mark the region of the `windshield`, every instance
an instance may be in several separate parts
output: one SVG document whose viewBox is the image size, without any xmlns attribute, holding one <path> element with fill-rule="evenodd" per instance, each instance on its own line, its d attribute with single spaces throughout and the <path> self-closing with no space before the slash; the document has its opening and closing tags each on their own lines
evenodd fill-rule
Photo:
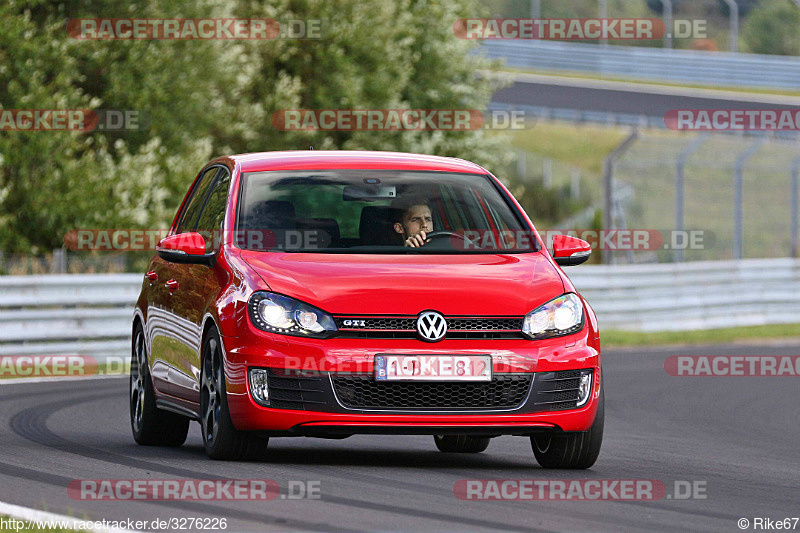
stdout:
<svg viewBox="0 0 800 533">
<path fill-rule="evenodd" d="M 518 214 L 488 176 L 477 174 L 407 171 L 367 170 L 316 170 L 312 171 L 275 171 L 242 173 L 236 228 L 236 246 L 249 250 L 331 253 L 512 253 L 538 251 L 538 244 L 534 235 L 522 222 Z"/>
</svg>

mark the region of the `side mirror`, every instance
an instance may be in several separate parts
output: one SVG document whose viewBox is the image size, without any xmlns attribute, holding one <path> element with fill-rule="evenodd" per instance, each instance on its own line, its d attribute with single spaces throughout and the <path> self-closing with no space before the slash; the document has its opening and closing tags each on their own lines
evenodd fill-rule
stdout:
<svg viewBox="0 0 800 533">
<path fill-rule="evenodd" d="M 581 264 L 588 260 L 591 254 L 591 245 L 587 242 L 578 238 L 565 235 L 555 235 L 553 238 L 553 257 L 556 263 L 562 266 L 573 266 Z"/>
<path fill-rule="evenodd" d="M 157 254 L 164 260 L 175 263 L 188 264 L 204 264 L 210 267 L 215 263 L 216 253 L 205 254 L 205 240 L 201 234 L 194 232 L 188 232 L 169 236 L 161 240 L 156 247 Z"/>
</svg>

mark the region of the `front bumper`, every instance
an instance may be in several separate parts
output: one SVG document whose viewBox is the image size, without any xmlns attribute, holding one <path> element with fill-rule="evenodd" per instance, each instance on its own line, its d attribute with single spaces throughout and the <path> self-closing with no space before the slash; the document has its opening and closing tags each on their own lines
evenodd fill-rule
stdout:
<svg viewBox="0 0 800 533">
<path fill-rule="evenodd" d="M 237 429 L 277 436 L 345 436 L 355 434 L 423 434 L 528 435 L 545 431 L 587 431 L 594 421 L 601 387 L 600 358 L 598 350 L 588 344 L 589 327 L 568 337 L 538 341 L 516 340 L 471 341 L 465 340 L 447 340 L 434 344 L 411 340 L 381 339 L 319 339 L 289 338 L 258 332 L 244 337 L 224 337 L 227 398 L 232 420 Z M 394 405 L 363 401 L 363 396 L 349 395 L 341 383 L 350 380 L 369 388 L 369 398 L 382 398 L 380 389 L 372 379 L 374 355 L 378 353 L 464 355 L 491 354 L 494 377 L 517 383 L 527 380 L 528 386 L 521 396 L 519 388 L 496 387 L 491 391 L 472 391 L 470 398 L 489 397 L 496 399 L 489 408 L 473 402 L 466 407 L 454 408 L 452 401 L 437 408 L 435 400 Z M 589 369 L 593 372 L 591 399 L 580 408 L 557 399 L 553 378 L 564 377 L 579 369 Z M 270 404 L 267 408 L 255 402 L 248 389 L 248 370 L 253 367 L 270 369 Z M 401 390 L 391 398 L 406 398 L 405 391 Z M 498 390 L 508 393 L 498 399 Z"/>
</svg>

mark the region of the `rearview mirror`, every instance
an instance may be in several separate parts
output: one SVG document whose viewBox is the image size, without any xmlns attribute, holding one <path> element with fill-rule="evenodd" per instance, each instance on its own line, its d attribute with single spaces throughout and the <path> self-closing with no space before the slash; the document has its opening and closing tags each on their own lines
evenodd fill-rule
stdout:
<svg viewBox="0 0 800 533">
<path fill-rule="evenodd" d="M 210 267 L 213 266 L 216 257 L 215 253 L 205 254 L 205 240 L 201 234 L 194 232 L 189 232 L 169 236 L 161 240 L 156 247 L 157 254 L 164 260 L 175 263 L 188 264 L 204 264 Z"/>
<path fill-rule="evenodd" d="M 372 201 L 386 199 L 393 199 L 397 197 L 396 186 L 364 185 L 366 186 L 346 186 L 343 190 L 343 201 Z"/>
<path fill-rule="evenodd" d="M 581 264 L 589 259 L 591 252 L 591 245 L 584 240 L 566 235 L 555 235 L 553 238 L 553 257 L 556 263 L 561 266 L 573 266 Z"/>
</svg>

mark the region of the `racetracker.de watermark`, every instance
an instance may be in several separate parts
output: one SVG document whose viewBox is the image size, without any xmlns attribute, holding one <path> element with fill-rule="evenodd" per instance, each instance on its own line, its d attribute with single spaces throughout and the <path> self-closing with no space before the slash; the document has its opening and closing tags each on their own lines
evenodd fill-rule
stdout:
<svg viewBox="0 0 800 533">
<path fill-rule="evenodd" d="M 80 132 L 99 131 L 136 131 L 144 128 L 147 116 L 138 110 L 124 110 L 102 109 L 93 110 L 83 109 L 0 109 L 0 131 L 76 131 Z"/>
<path fill-rule="evenodd" d="M 538 233 L 547 248 L 552 249 L 554 236 L 565 235 L 579 238 L 588 242 L 592 250 L 611 251 L 703 250 L 713 247 L 715 240 L 713 232 L 702 230 L 615 229 L 611 230 L 579 229 L 567 230 L 547 229 Z M 240 247 L 264 250 L 304 250 L 324 249 L 336 246 L 335 236 L 327 231 L 318 229 L 295 230 L 250 229 L 246 230 L 201 232 L 215 249 L 223 239 Z M 67 249 L 77 251 L 153 251 L 158 242 L 169 234 L 169 229 L 72 229 L 64 235 L 63 243 Z M 450 245 L 456 250 L 471 251 L 483 249 L 528 250 L 535 248 L 537 240 L 535 234 L 528 230 L 495 230 L 454 230 L 449 239 Z M 187 243 L 192 241 L 192 237 L 186 234 Z"/>
<path fill-rule="evenodd" d="M 216 479 L 212 480 L 196 479 L 74 479 L 67 485 L 67 493 L 72 500 L 112 501 L 119 500 L 164 501 L 211 501 L 215 500 L 268 501 L 278 499 L 321 499 L 321 480 L 288 480 L 283 490 L 277 481 L 270 479 Z"/>
<path fill-rule="evenodd" d="M 579 238 L 587 242 L 592 250 L 611 251 L 649 251 L 679 249 L 684 250 L 703 250 L 713 241 L 713 235 L 703 230 L 665 231 L 646 229 L 615 229 L 609 230 L 579 229 L 569 230 L 547 229 L 538 233 L 548 249 L 553 249 L 553 241 L 556 236 L 564 235 Z M 526 230 L 491 230 L 456 230 L 450 240 L 450 244 L 457 250 L 467 251 L 485 249 L 528 250 L 535 247 L 536 237 L 533 232 Z"/>
<path fill-rule="evenodd" d="M 83 40 L 262 40 L 285 39 L 322 39 L 323 20 L 318 19 L 292 19 L 283 21 L 267 18 L 244 19 L 240 18 L 162 18 L 150 19 L 128 18 L 86 18 L 88 19 L 71 19 L 67 25 L 67 34 L 74 39 Z"/>
<path fill-rule="evenodd" d="M 77 355 L 32 355 L 0 356 L 0 379 L 30 377 L 49 377 L 84 376 L 110 374 L 117 374 L 127 372 L 130 364 L 127 358 L 116 356 L 107 356 L 101 365 L 93 356 Z"/>
<path fill-rule="evenodd" d="M 668 375 L 679 377 L 795 377 L 800 376 L 800 356 L 790 356 L 750 355 L 742 356 L 720 355 L 675 355 L 667 358 L 664 363 L 664 368 Z"/>
<path fill-rule="evenodd" d="M 666 112 L 664 119 L 665 125 L 670 129 L 679 131 L 800 131 L 800 110 L 780 109 L 676 109 Z"/>
<path fill-rule="evenodd" d="M 530 129 L 535 124 L 536 118 L 534 114 L 520 110 L 501 110 L 483 111 L 471 109 L 286 109 L 275 111 L 270 118 L 274 128 L 284 131 L 470 131 L 485 129 L 490 130 L 519 130 Z"/>
<path fill-rule="evenodd" d="M 564 235 L 578 238 L 587 242 L 592 250 L 609 251 L 632 251 L 641 252 L 663 250 L 704 250 L 712 246 L 715 241 L 713 233 L 705 230 L 684 230 L 618 229 L 606 230 L 584 229 L 561 230 L 557 229 L 545 229 L 538 233 L 548 249 L 553 249 L 553 241 L 556 236 Z M 535 246 L 536 238 L 533 232 L 526 230 L 457 230 L 449 240 L 454 249 L 467 251 L 485 249 L 528 250 Z"/>
<path fill-rule="evenodd" d="M 575 18 L 553 19 L 511 18 L 463 18 L 456 20 L 453 26 L 454 36 L 463 39 L 510 39 L 578 41 L 593 40 L 657 40 L 665 37 L 707 39 L 707 21 L 698 19 L 694 20 L 675 19 L 669 32 L 662 19 L 650 18 Z"/>
<path fill-rule="evenodd" d="M 707 499 L 706 480 L 677 480 L 669 484 L 659 480 L 649 479 L 596 479 L 586 480 L 522 479 L 463 479 L 456 481 L 453 487 L 454 496 L 462 500 L 516 500 L 539 501 L 591 501 L 602 500 L 637 501 Z"/>
</svg>

